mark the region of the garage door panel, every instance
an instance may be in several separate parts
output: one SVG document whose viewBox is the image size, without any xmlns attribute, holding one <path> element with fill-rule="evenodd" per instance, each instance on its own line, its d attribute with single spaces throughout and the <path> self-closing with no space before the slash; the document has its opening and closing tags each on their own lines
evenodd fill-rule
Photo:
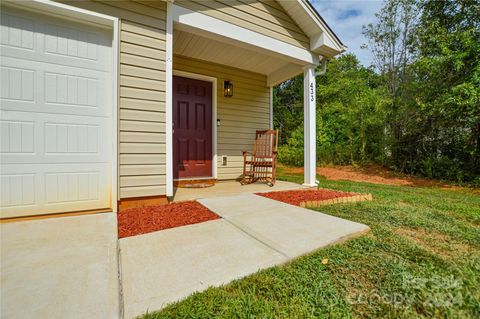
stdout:
<svg viewBox="0 0 480 319">
<path fill-rule="evenodd" d="M 112 141 L 111 118 L 77 116 L 58 114 L 53 118 L 51 114 L 37 113 L 30 121 L 25 120 L 27 112 L 0 111 L 0 131 L 2 135 L 0 141 L 0 158 L 3 163 L 53 163 L 111 162 L 113 150 L 113 143 L 105 144 L 105 141 Z"/>
<path fill-rule="evenodd" d="M 35 51 L 35 23 L 33 19 L 24 15 L 20 14 L 18 10 L 12 9 L 8 10 L 14 12 L 9 12 L 1 11 L 1 17 L 2 23 L 0 26 L 0 44 L 7 46 L 27 50 Z M 14 14 L 15 10 L 18 14 Z"/>
<path fill-rule="evenodd" d="M 112 45 L 112 30 L 10 8 L 6 9 L 2 7 L 1 22 L 0 68 L 2 85 L 0 91 L 0 217 L 12 217 L 107 208 L 111 206 L 113 151 L 115 140 L 112 130 L 113 95 L 112 86 L 113 54 Z"/>
<path fill-rule="evenodd" d="M 0 176 L 0 216 L 3 218 L 61 212 L 86 210 L 94 208 L 110 208 L 111 190 L 111 163 L 91 163 L 80 166 L 73 164 L 59 164 L 55 166 L 47 164 L 40 165 L 18 164 L 5 165 Z"/>
<path fill-rule="evenodd" d="M 36 71 L 30 68 L 9 66 L 4 63 L 7 58 L 2 58 L 0 67 L 1 77 L 1 81 L 0 98 L 3 100 L 11 100 L 11 101 L 28 103 L 32 104 L 35 100 L 35 93 Z M 14 65 L 20 65 L 18 62 Z"/>
<path fill-rule="evenodd" d="M 111 116 L 112 100 L 112 86 L 110 73 L 89 70 L 73 67 L 54 65 L 33 61 L 25 61 L 18 58 L 2 58 L 0 69 L 2 73 L 2 86 L 0 96 L 2 100 L 1 109 L 16 110 L 79 115 L 102 116 Z"/>
<path fill-rule="evenodd" d="M 35 15 L 11 8 L 6 12 L 2 12 L 2 19 L 1 32 L 2 38 L 1 42 L 2 56 L 19 57 L 23 59 L 63 65 L 71 65 L 73 60 L 79 67 L 97 70 L 110 71 L 110 66 L 112 39 L 110 30 L 102 29 L 72 21 L 67 21 L 50 16 Z"/>
<path fill-rule="evenodd" d="M 65 57 L 51 53 L 42 52 L 37 50 L 33 51 L 26 50 L 4 45 L 0 45 L 0 50 L 3 56 L 13 58 L 20 57 L 26 61 L 39 61 L 45 63 L 56 65 L 61 65 L 68 66 L 74 63 L 77 67 L 88 70 L 93 70 L 107 72 L 111 71 L 110 65 L 105 65 L 105 60 L 101 56 L 96 60 L 90 60 L 78 58 L 69 57 Z"/>
<path fill-rule="evenodd" d="M 35 147 L 38 146 L 35 142 L 35 121 L 26 121 L 24 116 L 17 120 L 12 118 L 3 120 L 3 118 L 7 118 L 4 112 L 0 112 L 1 121 L 0 119 L 0 151 L 2 163 L 4 163 L 5 158 L 2 156 L 14 155 L 12 156 L 25 155 L 32 156 L 36 153 Z"/>
</svg>

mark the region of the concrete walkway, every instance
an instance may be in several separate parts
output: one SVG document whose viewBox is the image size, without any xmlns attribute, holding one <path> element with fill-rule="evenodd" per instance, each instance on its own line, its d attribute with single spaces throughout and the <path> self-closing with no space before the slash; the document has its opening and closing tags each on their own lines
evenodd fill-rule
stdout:
<svg viewBox="0 0 480 319">
<path fill-rule="evenodd" d="M 369 231 L 368 226 L 296 206 L 291 205 L 252 194 L 243 194 L 234 196 L 203 199 L 198 201 L 205 206 L 249 235 L 280 253 L 289 259 L 294 258 L 322 247 L 335 243 L 341 242 Z"/>
<path fill-rule="evenodd" d="M 203 290 L 210 286 L 218 286 L 268 267 L 284 263 L 296 257 L 322 247 L 339 242 L 368 232 L 368 226 L 341 219 L 251 194 L 242 194 L 233 196 L 206 198 L 198 201 L 222 217 L 223 219 L 161 231 L 139 236 L 120 239 L 120 254 L 124 317 L 129 319 L 149 311 L 157 310 L 194 292 Z"/>
<path fill-rule="evenodd" d="M 0 224 L 1 240 L 0 285 L 1 295 L 0 318 L 119 318 L 119 295 L 117 249 L 117 232 L 116 213 L 105 213 L 92 215 L 54 218 Z"/>
<path fill-rule="evenodd" d="M 1 295 L 0 318 L 131 318 L 149 311 L 158 310 L 195 292 L 221 285 L 263 269 L 284 263 L 296 257 L 314 250 L 368 232 L 367 226 L 276 201 L 252 194 L 245 193 L 230 196 L 205 198 L 198 201 L 222 217 L 217 220 L 117 240 L 116 214 L 112 213 L 56 218 L 1 224 L 1 247 L 0 280 Z"/>
<path fill-rule="evenodd" d="M 252 183 L 254 184 L 241 185 L 238 181 L 230 180 L 228 181 L 219 181 L 214 186 L 203 188 L 175 188 L 174 191 L 173 201 L 182 201 L 196 199 L 217 197 L 220 196 L 229 196 L 246 193 L 253 193 L 288 190 L 308 188 L 299 184 L 285 181 L 277 181 L 273 187 L 268 186 L 266 183 L 262 182 Z"/>
<path fill-rule="evenodd" d="M 244 233 L 223 219 L 206 222 L 127 238 L 120 239 L 122 284 L 124 318 L 129 319 L 149 311 L 161 309 L 165 305 L 186 297 L 196 291 L 200 291 L 212 286 L 219 286 L 257 271 L 286 261 L 285 257 Z"/>
</svg>

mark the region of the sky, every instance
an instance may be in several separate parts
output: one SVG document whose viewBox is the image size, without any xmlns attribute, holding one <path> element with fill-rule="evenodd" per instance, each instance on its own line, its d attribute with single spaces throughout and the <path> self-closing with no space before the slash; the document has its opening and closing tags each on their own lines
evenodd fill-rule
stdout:
<svg viewBox="0 0 480 319">
<path fill-rule="evenodd" d="M 355 54 L 363 65 L 368 66 L 372 63 L 372 57 L 367 49 L 360 49 L 361 45 L 367 43 L 366 39 L 362 34 L 362 26 L 375 22 L 375 14 L 382 6 L 383 2 L 380 0 L 309 0 L 333 31 L 334 31 L 344 44 L 348 47 L 347 52 L 351 52 Z"/>
</svg>

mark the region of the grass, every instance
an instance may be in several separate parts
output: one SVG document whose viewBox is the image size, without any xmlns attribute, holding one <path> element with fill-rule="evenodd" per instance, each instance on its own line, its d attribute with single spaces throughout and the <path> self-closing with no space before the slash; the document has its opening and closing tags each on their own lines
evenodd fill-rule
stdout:
<svg viewBox="0 0 480 319">
<path fill-rule="evenodd" d="M 265 270 L 222 287 L 209 289 L 203 292 L 194 294 L 185 300 L 171 305 L 159 312 L 147 314 L 142 319 L 166 318 L 401 318 L 478 318 L 480 305 L 480 196 L 464 191 L 454 191 L 431 188 L 380 185 L 342 181 L 321 180 L 320 185 L 325 188 L 373 194 L 374 200 L 370 202 L 331 205 L 318 208 L 324 213 L 367 224 L 373 229 L 370 234 L 347 242 L 343 244 L 322 249 L 284 265 Z M 300 182 L 303 176 L 282 174 L 281 179 Z"/>
</svg>

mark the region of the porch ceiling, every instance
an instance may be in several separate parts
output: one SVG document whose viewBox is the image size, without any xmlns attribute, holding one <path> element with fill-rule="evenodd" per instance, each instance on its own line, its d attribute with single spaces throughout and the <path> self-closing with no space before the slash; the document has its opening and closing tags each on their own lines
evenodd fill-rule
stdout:
<svg viewBox="0 0 480 319">
<path fill-rule="evenodd" d="M 286 71 L 285 80 L 293 76 L 302 72 L 302 66 L 291 62 L 281 58 L 259 52 L 258 48 L 248 49 L 245 45 L 239 46 L 234 45 L 196 34 L 174 28 L 173 39 L 173 52 L 174 54 L 226 65 L 230 67 L 267 75 L 271 77 L 273 74 L 276 78 L 279 73 Z M 268 83 L 272 85 L 278 83 Z"/>
</svg>

